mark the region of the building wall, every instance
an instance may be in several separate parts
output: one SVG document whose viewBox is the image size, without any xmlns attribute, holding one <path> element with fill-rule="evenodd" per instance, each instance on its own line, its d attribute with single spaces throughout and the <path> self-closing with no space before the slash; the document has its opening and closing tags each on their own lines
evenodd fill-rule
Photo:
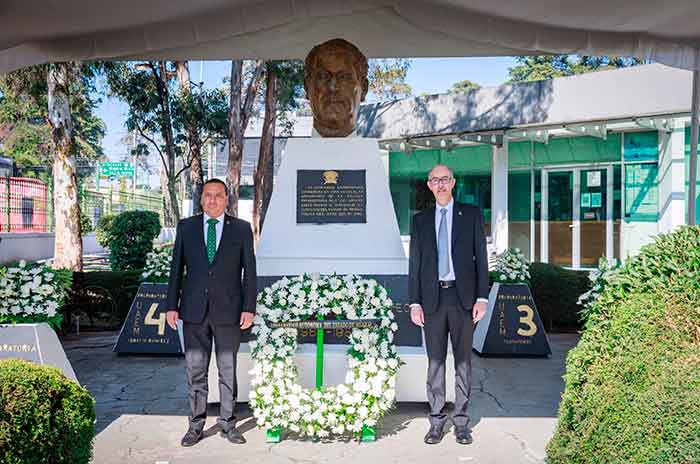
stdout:
<svg viewBox="0 0 700 464">
<path fill-rule="evenodd" d="M 54 250 L 55 234 L 51 233 L 0 233 L 0 265 L 20 260 L 31 261 L 43 260 L 52 258 Z M 92 254 L 106 251 L 97 243 L 94 232 L 83 237 L 83 250 L 84 254 Z"/>
<path fill-rule="evenodd" d="M 541 175 L 543 169 L 568 172 L 575 166 L 580 168 L 582 194 L 590 190 L 585 183 L 587 171 L 599 169 L 611 185 L 612 198 L 597 210 L 583 207 L 580 202 L 571 204 L 581 208 L 581 218 L 587 212 L 596 214 L 595 219 L 581 226 L 583 235 L 594 238 L 596 233 L 607 236 L 608 209 L 612 208 L 612 246 L 607 248 L 605 242 L 598 244 L 581 242 L 591 255 L 591 249 L 601 250 L 601 254 L 611 253 L 611 257 L 618 259 L 633 255 L 659 232 L 661 191 L 659 172 L 660 135 L 655 131 L 644 130 L 609 134 L 606 139 L 584 136 L 558 137 L 550 140 L 548 144 L 525 141 L 510 142 L 505 157 L 507 161 L 507 188 L 498 188 L 504 181 L 503 175 L 492 178 L 494 160 L 491 146 L 481 145 L 462 147 L 453 150 L 439 149 L 404 152 L 391 152 L 388 157 L 391 194 L 402 235 L 408 235 L 413 214 L 433 203 L 432 196 L 424 185 L 427 172 L 435 163 L 445 163 L 454 170 L 457 183 L 454 193 L 458 201 L 474 204 L 482 208 L 488 230 L 494 210 L 492 190 L 494 186 L 507 196 L 508 247 L 518 248 L 532 261 L 543 260 L 540 249 L 542 197 Z M 673 190 L 679 188 L 677 178 L 671 177 L 663 187 Z M 607 180 L 598 190 L 607 193 Z M 587 256 L 588 265 L 596 260 Z M 496 199 L 503 205 L 503 199 Z"/>
</svg>

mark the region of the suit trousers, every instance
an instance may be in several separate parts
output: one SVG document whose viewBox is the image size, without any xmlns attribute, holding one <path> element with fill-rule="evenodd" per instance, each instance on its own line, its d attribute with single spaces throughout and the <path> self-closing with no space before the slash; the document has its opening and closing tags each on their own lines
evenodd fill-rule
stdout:
<svg viewBox="0 0 700 464">
<path fill-rule="evenodd" d="M 183 326 L 188 394 L 190 409 L 190 427 L 200 430 L 204 427 L 207 415 L 208 385 L 208 373 L 213 341 L 216 353 L 216 359 L 219 375 L 220 408 L 217 423 L 224 430 L 235 424 L 234 408 L 237 394 L 236 367 L 236 360 L 241 337 L 239 324 L 216 324 L 211 321 L 208 311 L 201 323 L 194 323 L 184 322 Z"/>
<path fill-rule="evenodd" d="M 461 306 L 456 287 L 439 290 L 439 304 L 435 313 L 425 315 L 424 329 L 427 357 L 428 355 L 427 395 L 430 411 L 429 421 L 433 425 L 444 425 L 448 416 L 442 412 L 446 399 L 445 368 L 447 351 L 448 335 L 451 341 L 455 371 L 455 406 L 452 419 L 455 426 L 466 426 L 470 420 L 467 412 L 471 389 L 471 351 L 474 325 L 471 310 L 467 311 Z"/>
</svg>

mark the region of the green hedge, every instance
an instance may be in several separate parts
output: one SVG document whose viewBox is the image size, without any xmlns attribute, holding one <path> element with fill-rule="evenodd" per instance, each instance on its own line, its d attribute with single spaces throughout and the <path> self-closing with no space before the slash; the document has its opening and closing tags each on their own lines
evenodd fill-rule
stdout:
<svg viewBox="0 0 700 464">
<path fill-rule="evenodd" d="M 576 331 L 582 328 L 581 315 L 581 306 L 577 304 L 579 296 L 590 289 L 590 283 L 587 271 L 576 271 L 568 270 L 556 265 L 544 263 L 531 263 L 530 268 L 530 286 L 538 311 L 547 331 Z"/>
<path fill-rule="evenodd" d="M 108 232 L 108 245 L 110 252 L 110 264 L 113 271 L 120 271 L 141 269 L 145 267 L 147 254 L 153 250 L 153 241 L 158 235 L 161 229 L 160 220 L 158 214 L 150 211 L 126 211 L 115 217 L 112 222 Z"/>
<path fill-rule="evenodd" d="M 658 237 L 655 243 L 642 249 L 639 255 L 627 262 L 613 282 L 606 285 L 589 315 L 579 345 L 568 354 L 565 378 L 566 387 L 560 407 L 557 430 L 547 449 L 548 461 L 552 464 L 652 463 L 659 464 L 700 462 L 700 227 L 684 227 L 672 234 Z"/>
<path fill-rule="evenodd" d="M 107 249 L 109 242 L 109 234 L 111 229 L 112 223 L 116 215 L 110 214 L 103 214 L 99 219 L 96 226 L 95 231 L 96 240 L 100 246 Z"/>
<path fill-rule="evenodd" d="M 141 270 L 116 272 L 110 271 L 76 272 L 73 275 L 73 285 L 67 301 L 62 310 L 65 316 L 64 328 L 72 330 L 71 316 L 79 316 L 81 327 L 110 330 L 120 328 L 128 312 L 139 285 Z"/>
<path fill-rule="evenodd" d="M 64 376 L 58 369 L 34 364 L 21 360 L 2 360 L 0 364 L 0 463 L 5 464 L 49 463 L 54 464 L 86 464 L 91 460 L 95 418 L 94 401 L 86 389 Z"/>
</svg>

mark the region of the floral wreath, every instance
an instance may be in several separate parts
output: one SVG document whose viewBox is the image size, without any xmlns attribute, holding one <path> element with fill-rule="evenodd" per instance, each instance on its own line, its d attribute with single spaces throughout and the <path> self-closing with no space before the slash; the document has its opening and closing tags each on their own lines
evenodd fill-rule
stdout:
<svg viewBox="0 0 700 464">
<path fill-rule="evenodd" d="M 374 280 L 352 275 L 341 276 L 335 275 L 304 274 L 293 278 L 284 277 L 258 294 L 256 315 L 252 332 L 257 335 L 257 341 L 250 341 L 253 363 L 250 399 L 250 406 L 259 426 L 265 429 L 284 428 L 307 436 L 326 437 L 332 433 L 361 432 L 364 427 L 374 427 L 379 419 L 392 407 L 395 397 L 395 378 L 401 363 L 393 341 L 394 333 L 398 328 L 386 290 Z M 349 338 L 348 367 L 345 384 L 313 390 L 304 389 L 297 382 L 297 367 L 293 359 L 297 348 L 297 328 L 271 328 L 270 324 L 314 320 L 320 315 L 325 316 L 335 315 L 339 320 L 378 319 L 379 323 L 369 328 L 353 328 Z"/>
</svg>

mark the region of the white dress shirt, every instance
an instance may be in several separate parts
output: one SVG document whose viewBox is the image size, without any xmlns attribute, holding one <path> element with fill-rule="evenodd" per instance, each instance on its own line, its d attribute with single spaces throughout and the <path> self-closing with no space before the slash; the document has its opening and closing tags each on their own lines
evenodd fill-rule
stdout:
<svg viewBox="0 0 700 464">
<path fill-rule="evenodd" d="M 217 251 L 222 236 L 223 228 L 225 217 L 225 212 L 217 218 L 218 222 L 215 226 L 216 234 L 216 247 Z M 206 248 L 207 242 L 207 237 L 209 224 L 206 222 L 211 218 L 204 212 L 203 217 L 204 242 Z"/>
</svg>

